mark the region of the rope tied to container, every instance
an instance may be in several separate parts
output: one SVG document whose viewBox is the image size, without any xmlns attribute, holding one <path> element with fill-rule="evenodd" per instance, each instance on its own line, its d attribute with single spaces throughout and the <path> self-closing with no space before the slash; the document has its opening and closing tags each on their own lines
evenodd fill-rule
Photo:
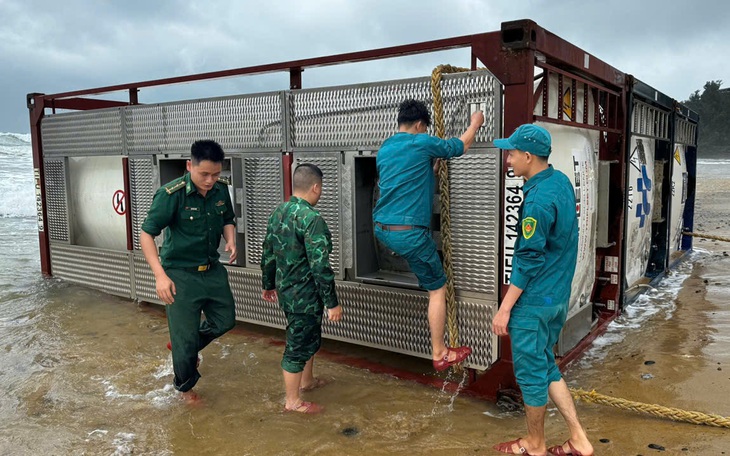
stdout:
<svg viewBox="0 0 730 456">
<path fill-rule="evenodd" d="M 448 161 L 441 160 L 438 168 L 440 208 L 443 264 L 447 279 L 446 284 L 446 296 L 447 326 L 450 346 L 459 346 L 459 333 L 457 321 L 457 308 L 455 298 L 453 265 L 452 260 L 451 237 L 450 200 L 450 185 Z M 436 136 L 443 139 L 445 135 L 444 112 L 441 90 L 442 75 L 451 73 L 466 72 L 471 70 L 448 65 L 441 65 L 432 70 L 431 89 L 433 97 L 434 125 Z M 459 373 L 464 369 L 459 365 L 453 368 Z"/>
<path fill-rule="evenodd" d="M 676 408 L 662 406 L 655 404 L 650 404 L 613 397 L 600 394 L 595 391 L 586 391 L 582 389 L 577 389 L 571 388 L 570 390 L 574 398 L 585 402 L 611 406 L 617 408 L 634 412 L 648 414 L 656 417 L 669 419 L 674 421 L 725 428 L 730 428 L 730 418 L 717 415 L 694 411 L 688 411 Z"/>
<path fill-rule="evenodd" d="M 726 237 L 708 234 L 685 231 L 682 235 L 708 239 L 722 241 L 726 242 L 730 242 L 730 237 Z"/>
</svg>

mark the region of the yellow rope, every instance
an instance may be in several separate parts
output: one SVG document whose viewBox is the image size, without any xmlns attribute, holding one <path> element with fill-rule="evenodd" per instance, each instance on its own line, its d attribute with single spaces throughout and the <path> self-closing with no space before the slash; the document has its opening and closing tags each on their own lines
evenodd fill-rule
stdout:
<svg viewBox="0 0 730 456">
<path fill-rule="evenodd" d="M 649 404 L 617 398 L 600 394 L 594 391 L 589 392 L 581 389 L 575 389 L 571 388 L 570 390 L 574 398 L 590 403 L 605 405 L 640 413 L 648 414 L 656 417 L 694 424 L 726 428 L 730 428 L 730 418 L 696 411 L 687 411 L 676 408 L 667 407 L 654 404 Z"/>
<path fill-rule="evenodd" d="M 683 232 L 684 235 L 708 239 L 730 242 L 730 238 L 726 237 L 719 236 L 701 233 L 689 232 Z"/>
<path fill-rule="evenodd" d="M 444 269 L 447 277 L 446 290 L 447 326 L 450 346 L 459 346 L 459 334 L 457 322 L 457 312 L 454 287 L 452 258 L 451 241 L 450 196 L 450 185 L 448 165 L 448 161 L 441 159 L 438 171 L 440 198 L 441 232 Z M 434 115 L 434 125 L 437 137 L 445 138 L 444 112 L 441 91 L 441 82 L 442 74 L 470 71 L 470 70 L 449 65 L 441 65 L 432 70 L 431 87 L 433 97 Z M 462 366 L 455 366 L 456 372 L 461 372 Z"/>
</svg>

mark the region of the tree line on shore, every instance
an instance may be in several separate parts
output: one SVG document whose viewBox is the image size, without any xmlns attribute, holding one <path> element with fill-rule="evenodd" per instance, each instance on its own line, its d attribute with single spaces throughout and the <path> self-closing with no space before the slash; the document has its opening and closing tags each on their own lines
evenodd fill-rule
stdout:
<svg viewBox="0 0 730 456">
<path fill-rule="evenodd" d="M 683 104 L 699 114 L 700 118 L 699 127 L 698 156 L 704 158 L 730 158 L 730 88 L 721 89 L 722 80 L 714 80 L 706 82 L 702 91 L 696 90 Z"/>
</svg>

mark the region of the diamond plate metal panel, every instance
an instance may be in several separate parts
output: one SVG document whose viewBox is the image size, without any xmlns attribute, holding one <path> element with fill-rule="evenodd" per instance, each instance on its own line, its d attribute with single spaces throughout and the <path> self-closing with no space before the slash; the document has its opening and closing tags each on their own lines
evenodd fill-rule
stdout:
<svg viewBox="0 0 730 456">
<path fill-rule="evenodd" d="M 165 122 L 163 105 L 137 105 L 125 108 L 124 111 L 125 122 L 124 127 L 124 132 L 127 145 L 127 153 L 131 155 L 138 154 L 156 154 L 165 149 L 166 126 Z"/>
<path fill-rule="evenodd" d="M 47 212 L 47 229 L 51 240 L 69 242 L 68 208 L 67 187 L 66 183 L 67 177 L 66 160 L 63 158 L 51 160 L 44 160 L 45 185 Z"/>
<path fill-rule="evenodd" d="M 423 78 L 329 88 L 296 91 L 289 94 L 290 126 L 291 147 L 306 148 L 338 147 L 349 148 L 376 148 L 396 131 L 397 107 L 404 99 L 411 98 L 424 101 L 433 112 L 430 76 Z M 485 103 L 487 124 L 477 135 L 476 142 L 491 142 L 501 130 L 501 85 L 491 73 L 483 71 L 444 75 L 442 81 L 442 96 L 448 136 L 460 136 L 468 125 L 470 114 L 470 103 Z"/>
<path fill-rule="evenodd" d="M 317 165 L 323 173 L 323 189 L 321 197 L 316 207 L 327 224 L 332 236 L 333 250 L 330 256 L 330 264 L 337 278 L 342 278 L 341 253 L 341 239 L 342 185 L 341 152 L 332 152 L 310 153 L 302 152 L 294 154 L 294 168 L 298 165 L 304 163 L 311 163 Z"/>
<path fill-rule="evenodd" d="M 45 117 L 42 121 L 41 128 L 41 133 L 44 155 L 106 155 L 123 154 L 121 112 L 119 108 L 107 110 L 99 110 L 58 114 Z"/>
<path fill-rule="evenodd" d="M 130 258 L 129 254 L 107 250 L 53 243 L 50 247 L 51 257 L 51 265 L 54 276 L 67 281 L 103 291 L 107 293 L 128 298 L 132 297 Z"/>
<path fill-rule="evenodd" d="M 480 150 L 470 150 L 468 154 L 449 162 L 451 211 L 452 251 L 455 287 L 457 291 L 467 291 L 487 294 L 492 297 L 496 296 L 498 284 L 498 248 L 500 188 L 501 161 L 498 149 Z"/>
<path fill-rule="evenodd" d="M 140 250 L 139 236 L 142 224 L 152 203 L 153 197 L 156 190 L 156 181 L 152 157 L 130 157 L 129 162 L 129 170 L 131 193 L 131 209 L 134 249 Z"/>
<path fill-rule="evenodd" d="M 460 137 L 469 125 L 471 113 L 470 104 L 477 103 L 484 104 L 485 125 L 479 129 L 475 138 L 475 143 L 483 143 L 492 142 L 501 133 L 501 84 L 489 71 L 480 71 L 444 75 L 442 81 L 442 93 L 445 124 L 445 137 Z"/>
<path fill-rule="evenodd" d="M 150 106 L 131 106 L 125 108 L 125 133 L 127 137 L 127 148 L 129 154 L 167 152 L 188 153 L 193 142 L 200 139 L 214 139 L 227 151 L 244 150 L 265 150 L 269 149 L 282 150 L 284 143 L 283 110 L 282 93 L 272 93 L 186 101 Z"/>
<path fill-rule="evenodd" d="M 427 359 L 431 359 L 431 348 L 427 317 L 428 299 L 426 293 L 363 285 L 338 281 L 335 286 L 338 297 L 345 310 L 345 319 L 335 324 L 325 320 L 323 326 L 323 337 L 406 354 Z M 479 369 L 486 369 L 496 360 L 498 339 L 491 332 L 491 321 L 497 309 L 496 302 L 471 299 L 458 299 L 460 342 L 470 345 L 474 350 L 467 366 Z M 227 267 L 229 280 L 236 303 L 236 314 L 238 320 L 283 329 L 286 325 L 285 317 L 277 303 L 270 303 L 261 299 L 261 275 L 243 268 Z"/>
<path fill-rule="evenodd" d="M 133 285 L 133 298 L 140 301 L 153 302 L 151 303 L 164 304 L 157 296 L 154 276 L 150 268 L 143 255 L 137 253 L 132 256 Z"/>
<path fill-rule="evenodd" d="M 235 301 L 237 319 L 243 321 L 283 329 L 286 325 L 286 319 L 278 304 L 265 301 L 261 298 L 262 283 L 261 274 L 241 268 L 231 267 L 226 267 L 229 275 L 229 281 Z"/>
<path fill-rule="evenodd" d="M 283 202 L 283 172 L 282 157 L 280 153 L 263 156 L 243 156 L 243 212 L 245 232 L 245 259 L 247 267 L 259 268 L 262 255 L 262 245 L 265 238 L 269 217 L 274 209 Z"/>
<path fill-rule="evenodd" d="M 428 298 L 426 293 L 409 291 L 343 282 L 338 282 L 336 290 L 339 299 L 345 310 L 345 319 L 335 324 L 324 322 L 323 333 L 325 337 L 430 359 L 431 355 L 430 335 L 427 318 Z M 457 302 L 459 318 L 460 343 L 471 345 L 474 350 L 467 365 L 474 368 L 483 369 L 487 368 L 496 360 L 497 338 L 491 332 L 491 320 L 496 310 L 496 302 L 460 298 Z"/>
</svg>

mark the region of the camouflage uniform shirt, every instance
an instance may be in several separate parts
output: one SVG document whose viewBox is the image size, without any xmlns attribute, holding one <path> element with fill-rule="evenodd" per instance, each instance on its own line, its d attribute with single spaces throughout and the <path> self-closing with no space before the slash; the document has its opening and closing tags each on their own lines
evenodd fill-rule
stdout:
<svg viewBox="0 0 730 456">
<path fill-rule="evenodd" d="M 290 200 L 278 206 L 270 216 L 261 260 L 262 278 L 262 289 L 267 290 L 276 289 L 280 307 L 286 312 L 294 313 L 321 314 L 323 307 L 335 308 L 338 304 L 335 288 L 334 275 L 329 262 L 329 255 L 332 250 L 331 234 L 323 218 L 306 200 L 292 196 Z"/>
</svg>

